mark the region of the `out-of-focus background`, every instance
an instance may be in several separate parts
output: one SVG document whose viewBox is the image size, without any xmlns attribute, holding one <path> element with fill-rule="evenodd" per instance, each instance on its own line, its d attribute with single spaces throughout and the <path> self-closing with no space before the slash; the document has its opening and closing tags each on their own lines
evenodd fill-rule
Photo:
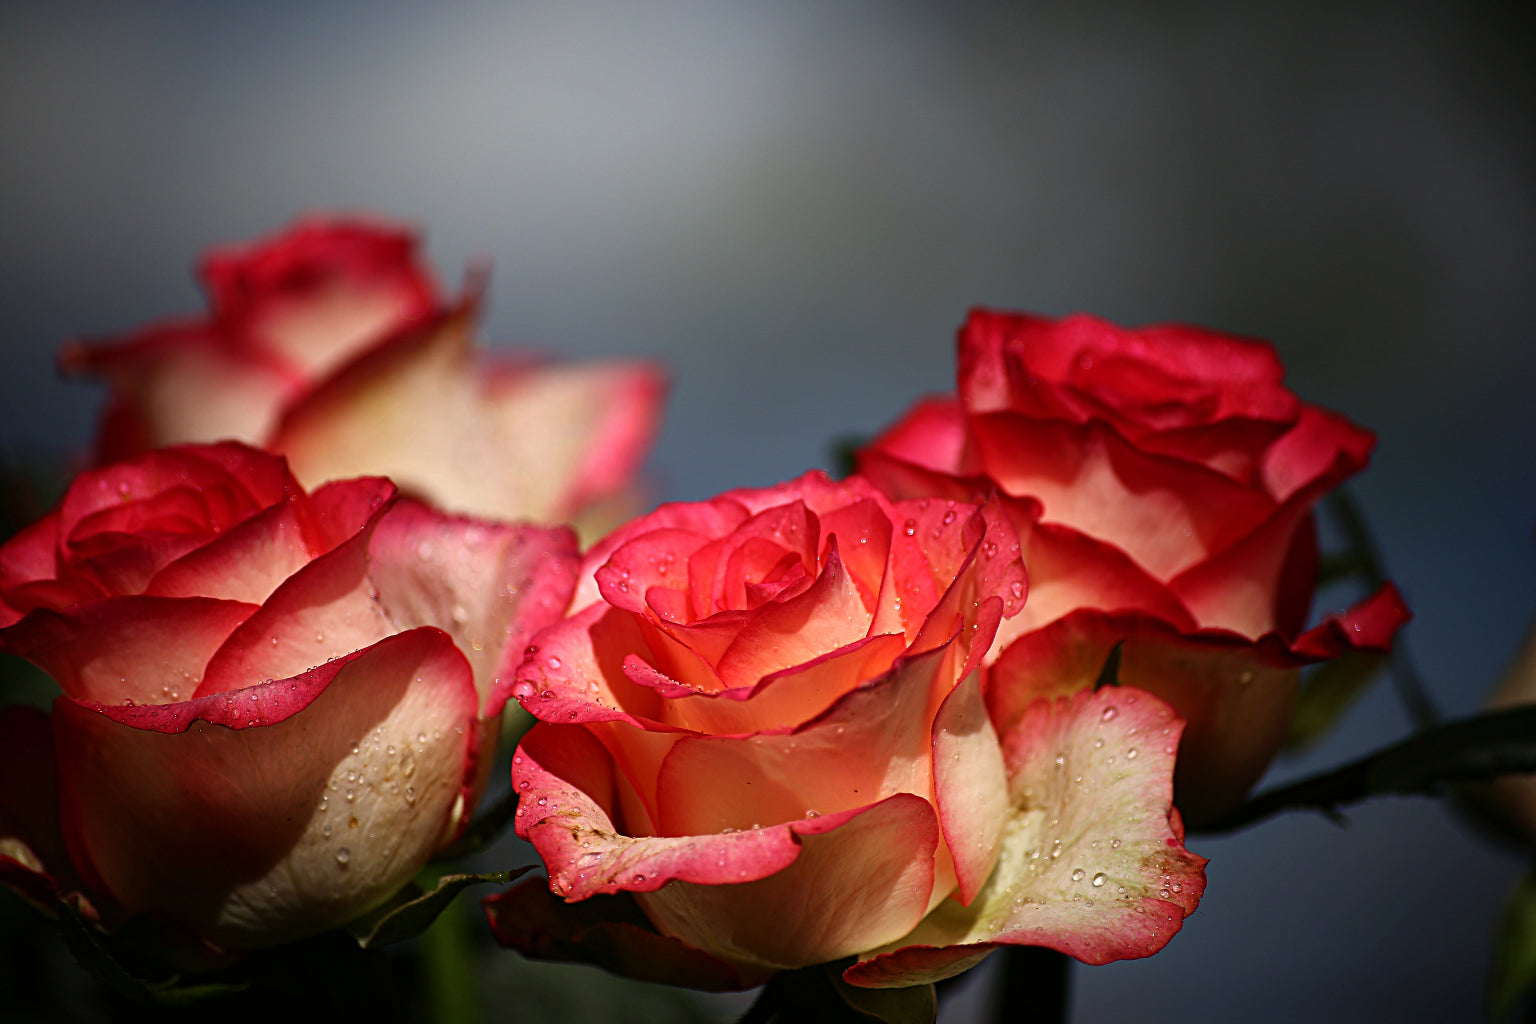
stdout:
<svg viewBox="0 0 1536 1024">
<path fill-rule="evenodd" d="M 201 306 L 188 270 L 205 247 L 273 232 L 303 211 L 359 209 L 420 224 L 445 284 L 478 259 L 494 266 L 488 338 L 568 356 L 655 355 L 671 366 L 675 390 L 651 468 L 657 498 L 697 498 L 827 465 L 832 438 L 875 432 L 920 393 L 952 387 L 953 331 L 971 304 L 1102 315 L 1127 323 L 1183 319 L 1274 340 L 1298 392 L 1379 431 L 1379 452 L 1355 490 L 1418 617 L 1406 634 L 1437 701 L 1452 714 L 1473 712 L 1536 608 L 1536 131 L 1532 18 L 1514 4 L 1409 3 L 930 5 L 881 2 L 738 4 L 518 3 L 124 4 L 10 1 L 0 11 L 0 440 L 12 455 L 67 454 L 88 445 L 101 394 L 55 376 L 52 352 L 68 336 L 109 334 Z M 1275 819 L 1235 837 L 1190 844 L 1211 860 L 1206 901 L 1164 953 L 1146 961 L 1075 970 L 1075 1020 L 1447 1021 L 1479 1013 L 1496 917 L 1521 861 L 1470 834 L 1438 802 L 1397 799 L 1356 808 L 1346 829 L 1308 815 Z M 1311 755 L 1278 765 L 1270 781 L 1330 766 L 1407 733 L 1409 722 L 1382 685 Z M 986 1002 L 974 991 L 948 1017 L 965 1021 Z"/>
</svg>

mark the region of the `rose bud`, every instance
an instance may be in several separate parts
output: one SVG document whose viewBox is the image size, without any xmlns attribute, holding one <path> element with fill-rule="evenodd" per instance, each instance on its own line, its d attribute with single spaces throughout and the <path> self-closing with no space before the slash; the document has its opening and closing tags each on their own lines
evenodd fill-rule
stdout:
<svg viewBox="0 0 1536 1024">
<path fill-rule="evenodd" d="M 1000 737 L 982 704 L 977 670 L 1001 619 L 1024 606 L 1025 579 L 1014 531 L 993 502 L 891 501 L 859 477 L 838 483 L 814 472 L 770 489 L 732 491 L 706 502 L 667 505 L 618 529 L 587 554 L 571 616 L 537 634 L 518 673 L 515 695 L 539 719 L 513 758 L 517 833 L 533 842 L 549 870 L 548 889 L 571 907 L 524 885 L 486 902 L 497 936 L 528 955 L 588 959 L 639 977 L 717 988 L 750 986 L 775 971 L 859 956 L 844 976 L 856 985 L 903 986 L 958 973 L 1004 942 L 1051 945 L 1093 962 L 1148 954 L 1166 943 L 1203 890 L 1202 860 L 1184 851 L 1171 803 L 1171 756 L 1180 723 L 1153 697 L 1128 689 L 1035 703 Z"/>
<path fill-rule="evenodd" d="M 1083 315 L 1060 320 L 977 310 L 959 332 L 959 393 L 923 401 L 858 455 L 858 469 L 895 497 L 937 495 L 964 500 L 997 489 L 1019 534 L 1033 593 L 1022 614 L 1004 625 L 988 661 L 987 701 L 1001 730 L 1039 696 L 1071 693 L 1095 684 L 1116 644 L 1122 644 L 1118 679 L 1163 697 L 1187 722 L 1177 767 L 1178 806 L 1190 820 L 1202 823 L 1234 805 L 1256 782 L 1284 740 L 1296 699 L 1300 667 L 1354 650 L 1383 651 L 1408 613 L 1392 585 L 1309 631 L 1305 628 L 1318 573 L 1314 503 L 1366 463 L 1375 438 L 1339 415 L 1303 403 L 1282 385 L 1283 369 L 1270 346 L 1194 328 L 1169 326 L 1129 330 Z"/>
<path fill-rule="evenodd" d="M 578 557 L 571 531 L 480 522 L 445 515 L 397 495 L 387 479 L 342 480 L 306 493 L 278 457 L 229 442 L 159 450 L 81 474 L 51 513 L 0 547 L 0 650 L 29 659 L 52 675 L 62 689 L 49 714 L 14 707 L 0 717 L 0 877 L 37 901 L 83 897 L 110 926 L 142 913 L 223 952 L 258 948 L 310 935 L 355 918 L 388 898 L 464 828 L 485 780 L 513 670 L 533 631 L 557 619 L 573 591 Z"/>
<path fill-rule="evenodd" d="M 449 510 L 478 516 L 551 522 L 572 519 L 597 503 L 621 500 L 653 437 L 665 388 L 661 372 L 646 364 L 630 362 L 558 364 L 521 357 L 485 358 L 473 346 L 476 295 L 446 306 L 418 258 L 412 233 L 360 221 L 302 221 L 278 237 L 209 254 L 199 267 L 210 310 L 202 317 L 150 326 L 122 339 L 66 346 L 60 360 L 67 373 L 105 378 L 111 388 L 111 403 L 100 432 L 99 457 L 106 461 L 167 444 L 239 439 L 286 455 L 299 481 L 312 488 L 327 480 L 369 474 L 388 476 L 406 491 Z"/>
</svg>

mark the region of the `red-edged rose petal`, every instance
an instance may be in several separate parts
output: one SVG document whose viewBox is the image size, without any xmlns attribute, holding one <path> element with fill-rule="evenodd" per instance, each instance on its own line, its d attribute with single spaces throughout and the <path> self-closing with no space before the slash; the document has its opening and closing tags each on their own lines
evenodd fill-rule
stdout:
<svg viewBox="0 0 1536 1024">
<path fill-rule="evenodd" d="M 436 304 L 434 284 L 416 256 L 417 240 L 412 232 L 355 220 L 309 220 L 296 223 L 277 236 L 247 245 L 216 250 L 203 257 L 199 270 L 216 321 L 236 337 L 238 348 L 263 352 L 311 377 L 323 374 L 372 341 L 429 312 Z"/>
<path fill-rule="evenodd" d="M 283 400 L 303 385 L 299 370 L 265 353 L 241 346 L 226 327 L 212 323 L 182 323 L 154 326 L 119 340 L 71 343 L 60 352 L 59 365 L 68 375 L 105 377 L 113 391 L 112 407 L 98 434 L 96 459 L 105 464 L 164 445 L 233 439 L 257 445 L 270 433 Z"/>
<path fill-rule="evenodd" d="M 477 303 L 473 298 L 452 311 L 410 327 L 346 364 L 288 409 L 268 445 L 288 456 L 299 478 L 310 484 L 367 471 L 386 474 L 404 489 L 457 512 L 495 518 L 553 521 L 570 516 L 580 498 L 614 475 L 614 466 L 636 462 L 649 437 L 654 408 L 644 426 L 628 423 L 617 433 L 604 427 L 615 382 L 625 397 L 635 392 L 627 377 L 611 378 L 609 370 L 580 366 L 488 373 L 476 365 L 470 337 Z M 620 438 L 624 453 L 593 453 L 592 446 Z"/>
<path fill-rule="evenodd" d="M 574 586 L 579 556 L 574 535 L 569 529 L 505 524 L 444 515 L 416 501 L 402 500 L 388 510 L 373 533 L 367 573 L 385 617 L 397 630 L 432 624 L 447 631 L 469 659 L 482 700 L 482 717 L 496 717 L 511 693 L 514 673 L 535 631 L 560 619 Z"/>
<path fill-rule="evenodd" d="M 771 876 L 739 884 L 677 883 L 637 894 L 637 900 L 660 931 L 733 962 L 784 970 L 829 961 L 878 946 L 910 929 L 930 908 L 935 890 L 934 852 L 940 839 L 931 804 L 921 797 L 903 792 L 870 807 L 763 830 L 791 832 L 799 841 L 799 855 L 792 864 Z M 694 839 L 696 853 L 702 860 L 718 854 L 717 842 L 760 833 Z"/>
<path fill-rule="evenodd" d="M 0 649 L 25 658 L 49 673 L 67 695 L 81 701 L 104 704 L 131 703 L 167 703 L 191 697 L 200 684 L 206 663 L 231 632 L 257 610 L 255 605 L 203 598 L 126 597 L 91 600 L 59 611 L 39 609 L 0 634 Z"/>
<path fill-rule="evenodd" d="M 1184 849 L 1182 830 L 1171 804 L 1171 775 L 1181 724 L 1170 708 L 1148 695 L 1129 688 L 1111 688 L 1033 704 L 1003 740 L 1012 806 L 997 864 L 983 891 L 969 907 L 949 899 L 910 933 L 844 973 L 851 983 L 876 987 L 896 987 L 935 980 L 964 970 L 997 944 L 1039 945 L 1059 950 L 1091 964 L 1151 955 L 1163 947 L 1197 905 L 1204 888 L 1204 860 Z"/>
<path fill-rule="evenodd" d="M 1061 522 L 1122 549 L 1155 577 L 1166 580 L 1235 543 L 1266 520 L 1275 506 L 1272 499 L 1202 466 L 1140 451 L 1098 421 L 1079 426 L 1056 421 L 1031 420 L 1009 411 L 972 417 L 973 434 L 991 475 L 1009 495 L 1037 498 L 1043 504 L 1045 521 Z"/>
<path fill-rule="evenodd" d="M 383 507 L 353 538 L 315 559 L 286 580 L 256 612 L 237 628 L 211 658 L 196 696 L 203 697 L 250 685 L 253 680 L 286 678 L 373 644 L 397 631 L 378 604 L 376 589 L 368 577 L 370 537 L 383 511 Z"/>
<path fill-rule="evenodd" d="M 446 633 L 428 627 L 387 638 L 376 645 L 301 675 L 172 705 L 96 706 L 59 697 L 53 716 L 64 832 L 72 858 L 86 876 L 130 912 L 158 910 L 228 947 L 251 948 L 283 942 L 342 923 L 366 911 L 413 876 L 462 815 L 464 779 L 474 768 L 476 696 L 469 667 Z"/>
</svg>

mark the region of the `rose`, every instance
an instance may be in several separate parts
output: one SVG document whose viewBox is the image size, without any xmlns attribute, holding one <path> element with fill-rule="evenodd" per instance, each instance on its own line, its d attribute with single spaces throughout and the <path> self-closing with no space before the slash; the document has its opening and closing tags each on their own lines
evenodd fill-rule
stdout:
<svg viewBox="0 0 1536 1024">
<path fill-rule="evenodd" d="M 161 450 L 81 474 L 51 513 L 0 547 L 0 648 L 45 668 L 63 689 L 49 714 L 13 707 L 0 716 L 0 877 L 42 903 L 78 892 L 112 925 L 135 913 L 152 915 L 227 951 L 267 946 L 321 931 L 367 912 L 410 879 L 433 852 L 460 834 L 481 790 L 514 666 L 533 630 L 558 618 L 574 586 L 577 553 L 570 530 L 486 523 L 443 515 L 397 496 L 388 480 L 342 480 L 306 494 L 280 458 L 234 443 Z"/>
<path fill-rule="evenodd" d="M 295 475 L 307 486 L 362 474 L 387 475 L 403 488 L 455 512 L 499 518 L 562 521 L 620 493 L 630 481 L 653 436 L 665 383 L 656 369 L 641 363 L 544 364 L 528 358 L 488 361 L 473 352 L 474 295 L 445 310 L 428 273 L 417 263 L 415 238 L 406 231 L 350 220 L 314 220 L 246 248 L 215 251 L 205 258 L 199 271 L 211 305 L 207 317 L 148 327 L 123 339 L 66 347 L 60 361 L 69 373 L 105 377 L 113 398 L 100 432 L 99 457 L 106 461 L 168 444 L 236 438 L 287 455 Z"/>
<path fill-rule="evenodd" d="M 1179 724 L 1157 700 L 1129 689 L 1034 705 L 999 740 L 981 703 L 977 667 L 1004 615 L 1016 613 L 1026 595 L 1016 536 L 993 502 L 890 501 L 858 477 L 837 483 L 815 472 L 774 488 L 732 491 L 708 502 L 667 505 L 618 529 L 587 554 L 571 616 L 537 634 L 518 673 L 517 699 L 539 719 L 513 757 L 517 833 L 533 842 L 549 870 L 548 891 L 586 905 L 564 912 L 527 885 L 487 903 L 500 939 L 530 955 L 590 959 L 641 977 L 712 987 L 752 985 L 771 972 L 860 955 L 845 976 L 859 985 L 901 986 L 956 973 L 1006 941 L 1051 945 L 1093 962 L 1147 954 L 1164 944 L 1199 897 L 1202 861 L 1183 851 L 1177 819 L 1170 820 L 1171 752 Z"/>
<path fill-rule="evenodd" d="M 1059 321 L 982 310 L 973 312 L 959 335 L 959 394 L 924 400 L 858 456 L 859 469 L 896 497 L 935 494 L 964 498 L 997 486 L 1019 532 L 1033 592 L 1022 614 L 1006 625 L 993 652 L 986 697 L 996 719 L 1005 724 L 1041 694 L 1072 692 L 1094 682 L 1116 644 L 1122 644 L 1118 678 L 1164 697 L 1189 721 L 1178 759 L 1178 804 L 1189 818 L 1202 821 L 1234 804 L 1252 786 L 1283 741 L 1296 696 L 1299 665 L 1354 650 L 1381 651 L 1408 613 L 1390 584 L 1342 616 L 1303 631 L 1318 571 L 1313 504 L 1366 463 L 1374 438 L 1339 415 L 1302 403 L 1282 385 L 1282 367 L 1267 345 L 1187 327 L 1126 329 L 1083 315 Z"/>
</svg>

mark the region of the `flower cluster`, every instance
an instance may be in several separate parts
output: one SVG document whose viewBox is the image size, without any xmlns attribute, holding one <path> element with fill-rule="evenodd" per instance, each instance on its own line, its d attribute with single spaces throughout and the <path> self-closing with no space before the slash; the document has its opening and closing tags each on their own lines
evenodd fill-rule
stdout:
<svg viewBox="0 0 1536 1024">
<path fill-rule="evenodd" d="M 1202 899 L 1205 861 L 1184 847 L 1184 819 L 1210 820 L 1243 798 L 1284 738 L 1303 664 L 1385 647 L 1407 613 L 1392 586 L 1308 629 L 1318 564 L 1312 506 L 1368 459 L 1371 435 L 1287 392 L 1268 346 L 1187 328 L 1122 329 L 1100 321 L 975 312 L 960 333 L 958 392 L 923 401 L 858 454 L 858 473 L 837 481 L 819 472 L 632 517 L 582 552 L 571 528 L 507 520 L 566 521 L 627 490 L 654 426 L 661 383 L 647 366 L 491 365 L 470 346 L 477 295 L 442 303 L 405 232 L 357 222 L 315 222 L 203 263 L 209 315 L 66 351 L 65 366 L 111 383 L 97 466 L 78 476 L 53 511 L 0 547 L 0 649 L 41 665 L 61 688 L 50 712 L 15 707 L 0 713 L 0 879 L 43 906 L 64 898 L 109 931 L 138 916 L 157 923 L 179 963 L 198 965 L 316 934 L 377 909 L 467 827 L 495 756 L 503 705 L 512 697 L 537 720 L 511 755 L 516 833 L 533 844 L 549 872 L 485 901 L 495 936 L 531 957 L 586 960 L 638 977 L 716 989 L 752 987 L 783 971 L 836 962 L 849 985 L 896 989 L 954 976 L 1004 945 L 1047 946 L 1093 964 L 1158 952 Z"/>
</svg>

